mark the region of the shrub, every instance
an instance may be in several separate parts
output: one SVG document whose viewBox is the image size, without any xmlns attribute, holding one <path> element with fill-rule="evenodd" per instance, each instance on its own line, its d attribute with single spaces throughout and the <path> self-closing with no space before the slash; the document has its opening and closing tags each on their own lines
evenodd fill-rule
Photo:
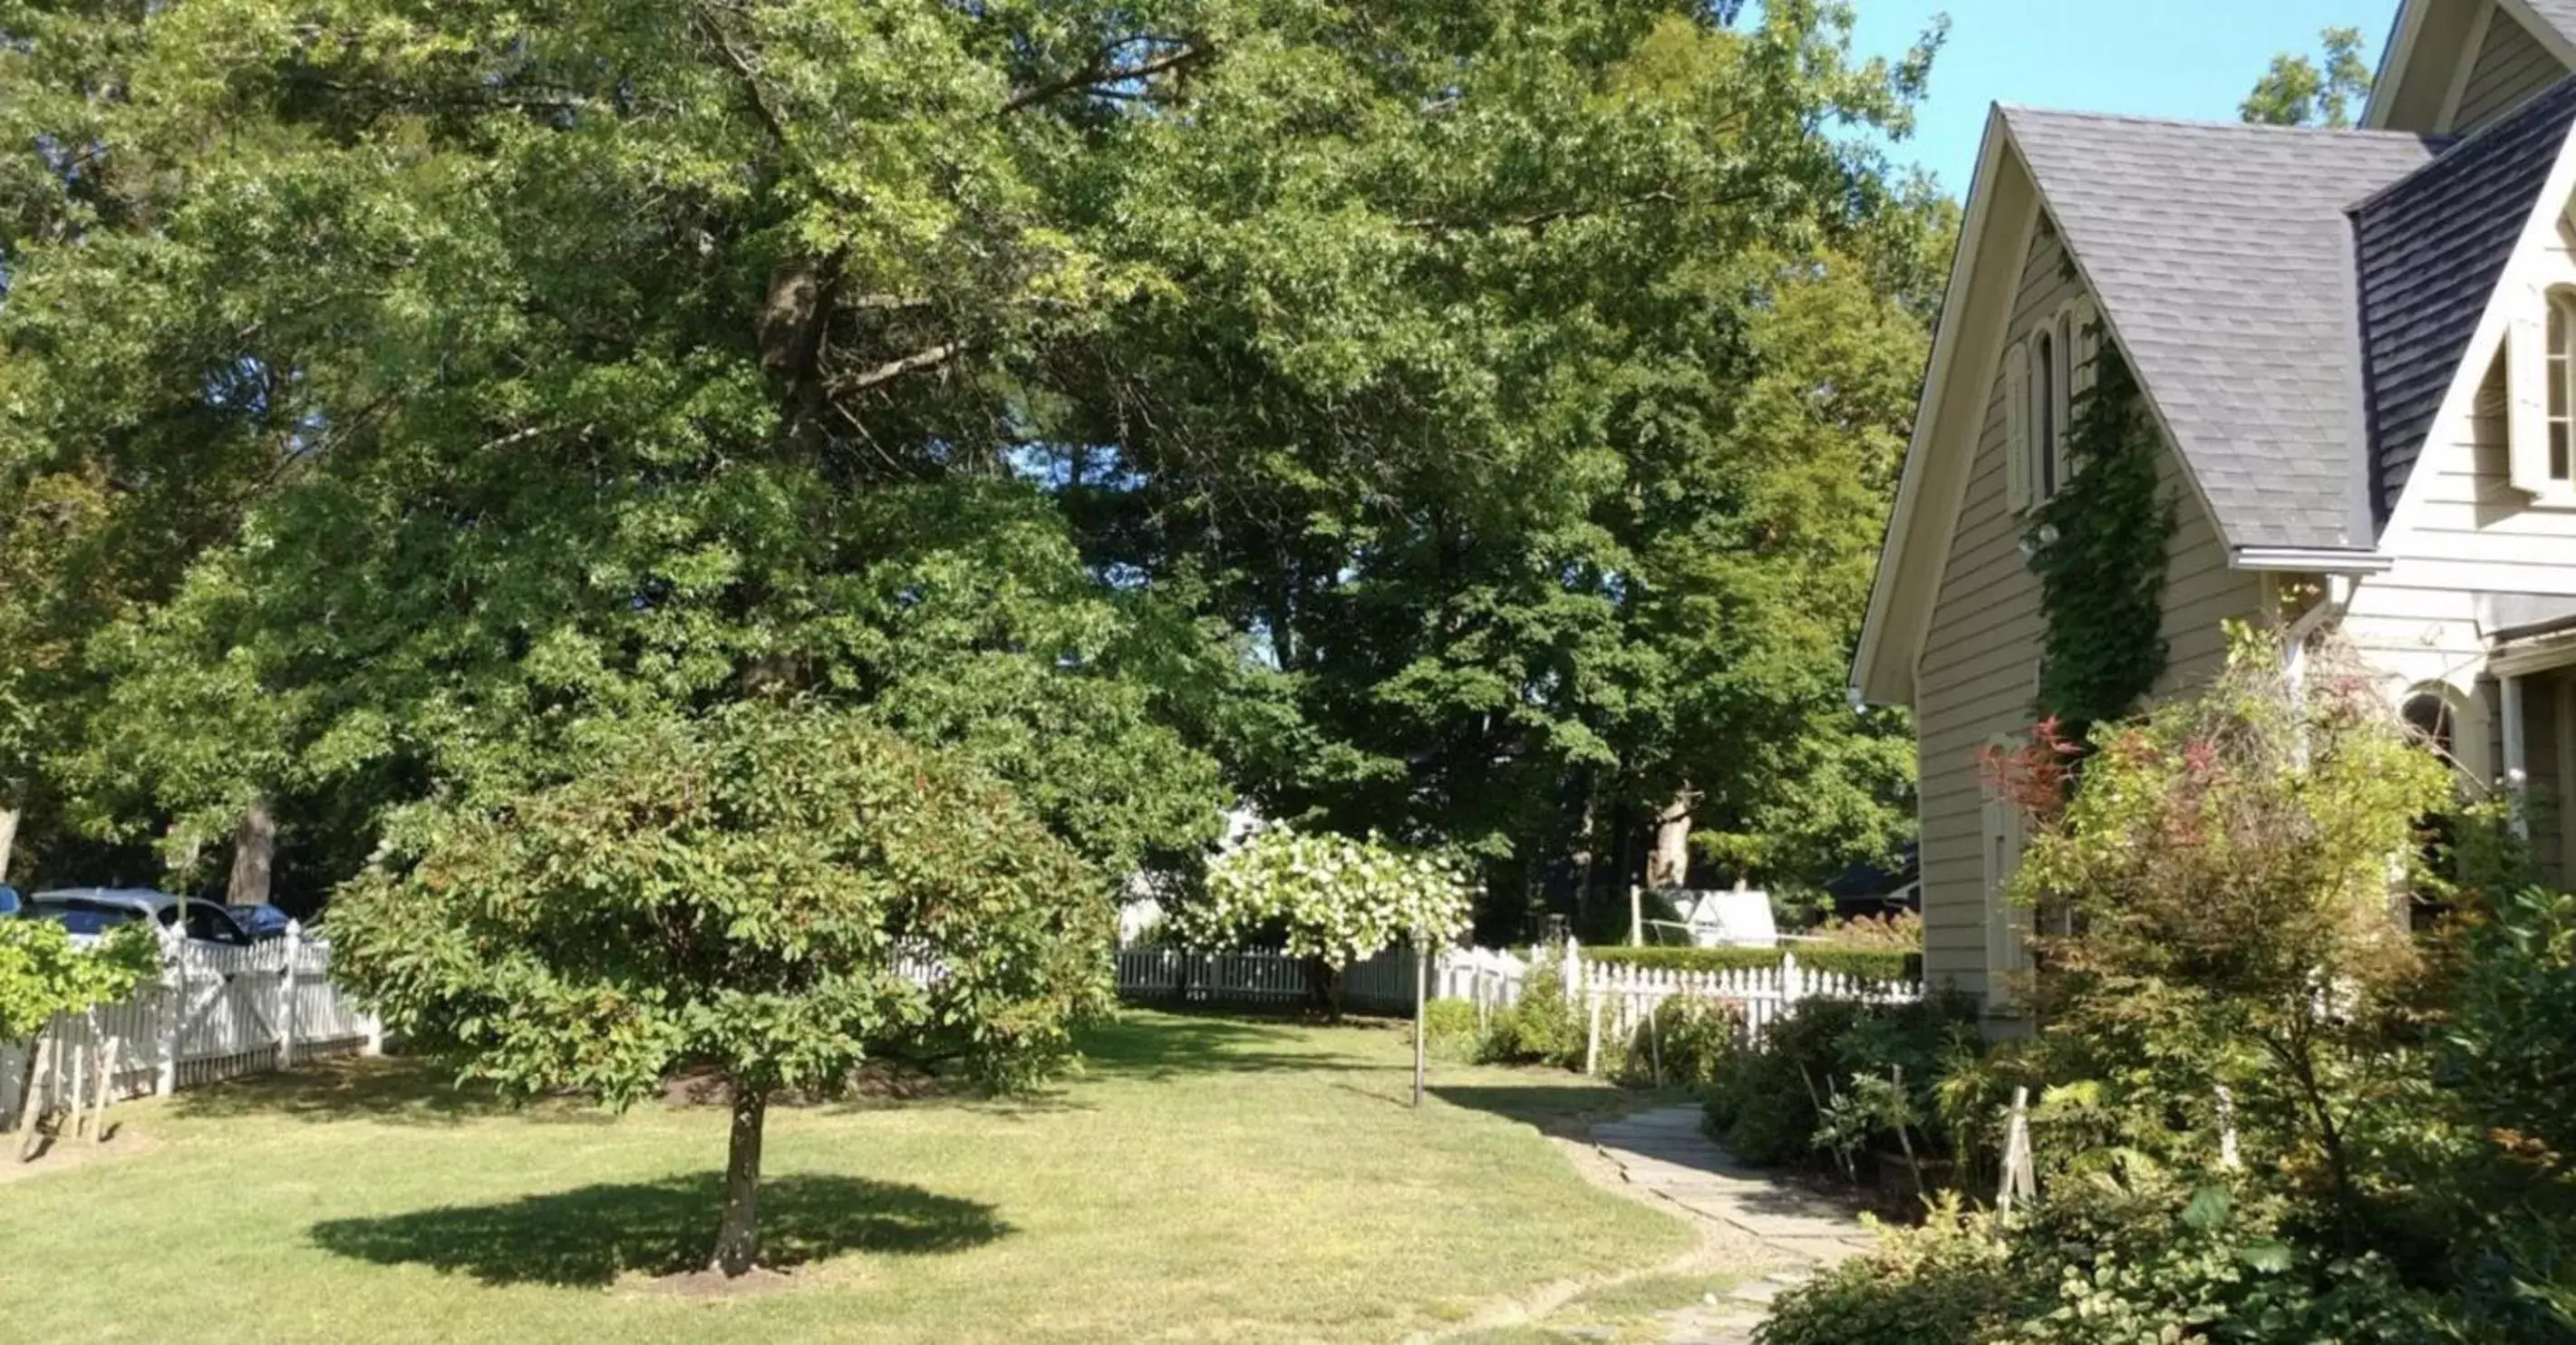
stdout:
<svg viewBox="0 0 2576 1345">
<path fill-rule="evenodd" d="M 1837 1140 L 1824 1136 L 1827 1107 L 1858 1090 L 1857 1081 L 1865 1077 L 1903 1089 L 1910 1103 L 1901 1112 L 1918 1118 L 1934 1114 L 1933 1096 L 1945 1072 L 1974 1050 L 1973 1008 L 1962 1000 L 1940 998 L 1919 1004 L 1872 1006 L 1851 1001 L 1815 1000 L 1801 1004 L 1796 1014 L 1772 1024 L 1759 1048 L 1731 1053 L 1705 1097 L 1710 1130 L 1739 1158 L 1754 1164 L 1788 1164 L 1823 1159 L 1836 1141 L 1852 1146 L 1881 1141 L 1898 1146 L 1892 1127 L 1870 1126 L 1853 1132 L 1847 1104 Z M 1884 1108 L 1891 1119 L 1900 1109 Z"/>
<path fill-rule="evenodd" d="M 1754 1330 L 1756 1345 L 1985 1345 L 2005 1322 L 2020 1289 L 1990 1216 L 1962 1214 L 1954 1203 L 1938 1207 L 1922 1229 L 1888 1231 L 1875 1251 L 1824 1271 L 1812 1281 L 1780 1297 L 1769 1319 Z"/>
<path fill-rule="evenodd" d="M 1801 945 L 1793 949 L 1740 947 L 1688 948 L 1584 948 L 1585 961 L 1696 973 L 1747 969 L 1766 970 L 1780 967 L 1784 957 L 1792 952 L 1803 967 L 1878 980 L 1913 979 L 1918 949 L 1840 947 L 1827 945 Z"/>
<path fill-rule="evenodd" d="M 1425 1006 L 1422 1024 L 1427 1050 L 1444 1058 L 1471 1059 L 1480 1054 L 1483 1031 L 1476 1005 L 1468 1000 L 1446 998 L 1430 1000 Z"/>
<path fill-rule="evenodd" d="M 1540 1064 L 1581 1067 L 1588 1044 L 1588 1024 L 1565 999 L 1561 978 L 1554 966 L 1543 959 L 1527 975 L 1519 1003 L 1494 1012 L 1489 1019 L 1478 1055 L 1485 1063 Z"/>
<path fill-rule="evenodd" d="M 1626 1045 L 1626 1078 L 1633 1083 L 1704 1088 L 1714 1083 L 1737 1050 L 1737 1040 L 1744 1018 L 1741 1007 L 1729 1001 L 1676 995 L 1660 1002 Z"/>
<path fill-rule="evenodd" d="M 1920 949 L 1894 949 L 1839 947 L 1801 947 L 1795 951 L 1799 963 L 1808 969 L 1874 980 L 1903 981 L 1919 979 Z"/>
<path fill-rule="evenodd" d="M 1582 950 L 1586 961 L 1689 972 L 1774 968 L 1780 965 L 1785 950 L 1777 948 L 1726 947 L 1704 948 L 1651 947 L 1639 948 L 1587 948 Z"/>
<path fill-rule="evenodd" d="M 1919 952 L 1923 943 L 1923 924 L 1921 914 L 1911 911 L 1900 911 L 1888 915 L 1855 917 L 1847 920 L 1829 920 L 1810 931 L 1814 946 L 1848 949 L 1908 952 Z"/>
</svg>

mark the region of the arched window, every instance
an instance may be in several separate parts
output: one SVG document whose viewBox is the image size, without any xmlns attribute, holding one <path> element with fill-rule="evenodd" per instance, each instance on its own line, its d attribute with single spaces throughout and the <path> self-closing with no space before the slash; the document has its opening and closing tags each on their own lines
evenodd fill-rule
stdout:
<svg viewBox="0 0 2576 1345">
<path fill-rule="evenodd" d="M 2547 330 L 2547 480 L 2562 485 L 2576 483 L 2576 359 L 2571 359 L 2571 344 L 2576 342 L 2576 290 L 2560 287 L 2551 290 L 2548 297 Z"/>
<path fill-rule="evenodd" d="M 2038 502 L 2052 498 L 2056 490 L 2062 410 L 2061 347 L 2052 330 L 2044 328 L 2032 339 L 2030 381 L 2031 403 L 2031 477 Z"/>
<path fill-rule="evenodd" d="M 2408 694 L 2400 713 L 2419 744 L 2460 774 L 2468 774 L 2458 753 L 2460 720 L 2452 698 L 2444 688 L 2425 686 Z M 2438 874 L 2454 866 L 2457 833 L 2451 816 L 2445 811 L 2416 820 L 2423 839 L 2422 859 L 2427 869 Z M 2450 908 L 2417 891 L 2410 899 L 2410 922 L 2418 931 L 2433 928 L 2448 912 Z"/>
</svg>

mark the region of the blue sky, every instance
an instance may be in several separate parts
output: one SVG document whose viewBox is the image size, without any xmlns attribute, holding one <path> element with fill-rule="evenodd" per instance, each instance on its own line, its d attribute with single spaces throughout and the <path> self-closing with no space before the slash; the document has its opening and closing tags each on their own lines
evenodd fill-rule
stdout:
<svg viewBox="0 0 2576 1345">
<path fill-rule="evenodd" d="M 1952 19 L 1950 39 L 1938 59 L 1916 136 L 1897 147 L 1897 158 L 1922 162 L 1954 196 L 1966 192 L 1989 103 L 2000 102 L 2057 108 L 2209 119 L 2234 119 L 2238 105 L 2277 51 L 2313 51 L 2321 29 L 2340 26 L 2361 28 L 2373 65 L 2398 7 L 2395 0 L 1855 0 L 1859 18 L 1857 45 L 1865 53 L 1896 55 L 1909 45 L 1933 15 L 1946 12 Z"/>
</svg>

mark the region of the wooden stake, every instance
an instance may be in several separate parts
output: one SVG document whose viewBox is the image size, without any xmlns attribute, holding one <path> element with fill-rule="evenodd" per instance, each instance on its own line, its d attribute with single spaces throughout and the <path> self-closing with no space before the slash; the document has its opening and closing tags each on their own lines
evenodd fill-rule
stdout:
<svg viewBox="0 0 2576 1345">
<path fill-rule="evenodd" d="M 107 1137 L 106 1112 L 113 1099 L 116 1064 L 121 1039 L 111 1036 L 106 1039 L 101 1052 L 101 1061 L 96 1092 L 95 1110 L 89 1134 L 92 1144 L 104 1143 Z"/>
<path fill-rule="evenodd" d="M 69 1048 L 67 1067 L 61 1071 L 65 1081 L 67 1108 L 57 1126 L 57 1140 L 67 1140 L 77 1136 L 84 1121 L 88 1066 L 92 1057 L 89 1042 L 85 1039 Z"/>
<path fill-rule="evenodd" d="M 21 1103 L 18 1127 L 21 1134 L 18 1157 L 23 1162 L 33 1160 L 38 1147 L 41 1102 L 55 1057 L 55 1035 L 49 1028 L 38 1033 L 33 1049 L 34 1061 L 25 1095 Z"/>
</svg>

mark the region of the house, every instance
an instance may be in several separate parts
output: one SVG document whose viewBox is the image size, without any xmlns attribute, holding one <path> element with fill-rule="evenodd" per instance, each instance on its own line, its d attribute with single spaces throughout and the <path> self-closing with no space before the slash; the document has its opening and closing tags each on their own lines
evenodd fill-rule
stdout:
<svg viewBox="0 0 2576 1345">
<path fill-rule="evenodd" d="M 1917 728 L 1926 971 L 2009 1014 L 2009 973 L 2028 964 L 2014 914 L 2000 898 L 2020 847 L 2014 813 L 1986 798 L 1975 755 L 2028 729 L 2044 628 L 2036 579 L 2022 553 L 2032 510 L 2064 477 L 2069 398 L 2101 341 L 2135 374 L 2178 525 L 2166 548 L 2161 627 L 2170 651 L 2156 695 L 2183 688 L 2221 666 L 2224 622 L 2279 611 L 2290 595 L 2317 594 L 2302 623 L 2337 622 L 2411 719 L 2446 736 L 2465 770 L 2536 798 L 2576 786 L 2576 217 L 2576 0 L 2405 0 L 2362 128 L 2325 130 L 2179 122 L 2001 107 L 1991 113 L 1919 412 L 1851 679 L 1856 700 L 1912 707 Z M 2563 881 L 2576 851 L 2576 809 L 2531 808 L 2526 824 L 2543 863 Z"/>
</svg>

